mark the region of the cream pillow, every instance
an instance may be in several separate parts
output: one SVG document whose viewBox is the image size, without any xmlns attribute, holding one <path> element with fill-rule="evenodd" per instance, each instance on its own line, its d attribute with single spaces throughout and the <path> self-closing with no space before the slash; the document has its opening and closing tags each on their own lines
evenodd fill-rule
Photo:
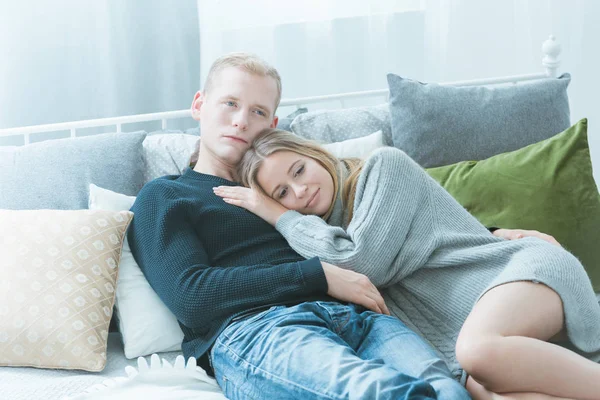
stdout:
<svg viewBox="0 0 600 400">
<path fill-rule="evenodd" d="M 0 366 L 28 366 L 42 368 L 79 369 L 90 371 L 100 371 L 105 367 L 108 331 L 115 295 L 118 268 L 124 236 L 133 215 L 129 210 L 124 212 L 77 210 L 0 210 Z"/>
<path fill-rule="evenodd" d="M 323 147 L 324 147 L 335 156 L 339 158 L 360 158 L 364 159 L 368 157 L 370 153 L 378 148 L 386 146 L 382 131 L 378 131 L 366 136 L 350 139 L 339 142 L 324 144 Z"/>
</svg>

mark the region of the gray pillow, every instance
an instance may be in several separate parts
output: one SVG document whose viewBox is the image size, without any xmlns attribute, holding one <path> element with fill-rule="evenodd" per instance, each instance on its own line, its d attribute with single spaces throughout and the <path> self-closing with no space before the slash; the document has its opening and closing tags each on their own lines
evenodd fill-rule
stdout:
<svg viewBox="0 0 600 400">
<path fill-rule="evenodd" d="M 159 130 L 151 131 L 147 133 L 147 136 L 161 135 L 168 134 L 185 134 L 197 136 L 200 136 L 200 127 L 198 126 L 199 127 L 194 127 L 183 130 L 175 129 L 171 129 Z"/>
<path fill-rule="evenodd" d="M 548 138 L 570 127 L 570 116 L 567 89 L 570 82 L 570 74 L 565 74 L 557 78 L 539 80 L 517 85 L 491 87 L 453 87 L 427 84 L 403 78 L 393 74 L 387 74 L 390 93 L 390 105 L 393 145 L 401 149 L 424 167 L 435 167 L 467 160 L 482 160 L 500 153 L 512 151 Z"/>
<path fill-rule="evenodd" d="M 142 143 L 146 135 L 145 131 L 132 133 L 115 133 L 46 141 L 18 147 L 0 148 L 0 209 L 86 209 L 88 205 L 88 192 L 90 183 L 127 195 L 136 195 L 143 185 L 143 169 L 145 165 L 142 154 Z"/>
<path fill-rule="evenodd" d="M 392 136 L 388 103 L 375 106 L 369 106 L 335 110 L 324 110 L 305 113 L 297 116 L 293 121 L 291 125 L 292 132 L 303 137 L 325 143 L 333 143 L 355 138 L 367 136 L 376 131 L 381 130 L 385 141 L 387 145 L 392 145 Z"/>
<path fill-rule="evenodd" d="M 291 124 L 293 121 L 297 116 L 308 112 L 308 108 L 302 107 L 296 110 L 288 115 L 279 119 L 277 125 L 277 129 L 285 130 L 287 131 L 291 131 Z"/>
</svg>

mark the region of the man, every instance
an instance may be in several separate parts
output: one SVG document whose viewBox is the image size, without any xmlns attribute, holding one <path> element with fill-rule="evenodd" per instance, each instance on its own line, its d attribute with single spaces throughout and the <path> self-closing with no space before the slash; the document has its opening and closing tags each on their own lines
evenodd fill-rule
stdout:
<svg viewBox="0 0 600 400">
<path fill-rule="evenodd" d="M 211 369 L 229 399 L 265 398 L 272 399 L 298 398 L 303 399 L 345 398 L 352 399 L 466 399 L 470 396 L 459 383 L 453 380 L 444 362 L 415 334 L 396 318 L 391 317 L 379 292 L 365 276 L 322 262 L 317 258 L 306 260 L 300 257 L 271 225 L 247 211 L 226 203 L 212 192 L 212 187 L 236 184 L 235 167 L 253 139 L 265 128 L 277 126 L 275 114 L 281 95 L 281 82 L 277 71 L 256 57 L 240 53 L 221 57 L 212 65 L 203 91 L 196 93 L 192 105 L 192 116 L 201 123 L 202 137 L 197 164 L 182 175 L 159 178 L 147 184 L 139 194 L 132 210 L 136 214 L 127 234 L 133 254 L 153 288 L 177 318 L 185 335 L 182 347 L 186 357 L 194 356 L 211 373 Z"/>
</svg>

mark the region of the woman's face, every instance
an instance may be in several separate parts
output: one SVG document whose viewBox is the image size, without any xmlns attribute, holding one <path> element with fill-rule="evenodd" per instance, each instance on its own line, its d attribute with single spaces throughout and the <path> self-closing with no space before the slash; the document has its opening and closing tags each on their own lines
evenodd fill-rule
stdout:
<svg viewBox="0 0 600 400">
<path fill-rule="evenodd" d="M 287 208 L 305 214 L 322 216 L 327 212 L 334 199 L 334 189 L 332 177 L 322 165 L 314 159 L 289 151 L 279 151 L 267 157 L 263 162 L 257 174 L 257 182 L 267 194 Z"/>
</svg>

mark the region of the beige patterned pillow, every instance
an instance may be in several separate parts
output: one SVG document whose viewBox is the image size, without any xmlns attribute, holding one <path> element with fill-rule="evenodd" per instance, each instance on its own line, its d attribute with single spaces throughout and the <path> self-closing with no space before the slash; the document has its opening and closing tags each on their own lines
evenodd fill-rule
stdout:
<svg viewBox="0 0 600 400">
<path fill-rule="evenodd" d="M 99 210 L 0 210 L 0 366 L 29 366 L 43 368 L 78 369 L 90 371 L 100 371 L 105 367 L 108 330 L 114 302 L 118 267 L 124 235 L 134 213 L 126 211 L 118 212 Z"/>
</svg>

